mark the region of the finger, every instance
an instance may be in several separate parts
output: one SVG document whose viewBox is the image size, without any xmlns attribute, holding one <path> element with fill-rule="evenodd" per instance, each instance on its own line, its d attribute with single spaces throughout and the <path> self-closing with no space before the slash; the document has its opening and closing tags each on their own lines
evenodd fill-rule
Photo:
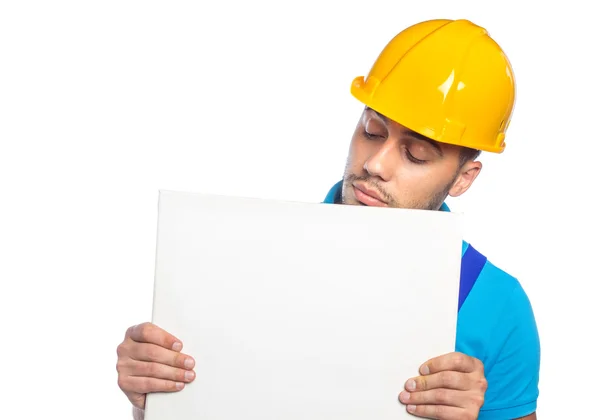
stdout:
<svg viewBox="0 0 600 420">
<path fill-rule="evenodd" d="M 176 392 L 182 390 L 186 385 L 182 382 L 178 382 L 169 380 L 145 377 L 128 376 L 121 379 L 119 379 L 119 387 L 126 393 L 144 394 L 162 392 Z"/>
<path fill-rule="evenodd" d="M 150 343 L 175 351 L 181 351 L 182 347 L 182 343 L 176 337 L 157 326 L 151 323 L 144 323 L 133 326 L 129 329 L 126 335 L 134 341 L 141 343 Z"/>
<path fill-rule="evenodd" d="M 459 407 L 467 407 L 470 403 L 470 394 L 467 392 L 441 388 L 431 390 L 411 392 L 411 393 L 404 391 L 400 394 L 399 399 L 403 404 L 418 405 L 443 405 Z"/>
<path fill-rule="evenodd" d="M 406 410 L 410 413 L 419 417 L 432 419 L 449 420 L 459 420 L 465 418 L 465 410 L 461 408 L 444 405 L 408 405 Z"/>
<path fill-rule="evenodd" d="M 145 404 L 146 394 L 130 393 L 125 395 L 129 396 L 128 397 L 133 406 L 141 410 L 145 410 Z"/>
<path fill-rule="evenodd" d="M 145 377 L 170 380 L 176 382 L 183 382 L 187 383 L 192 382 L 195 378 L 195 372 L 190 370 L 181 369 L 157 363 L 137 361 L 133 361 L 129 371 L 130 376 L 141 377 Z"/>
<path fill-rule="evenodd" d="M 453 352 L 429 360 L 420 367 L 419 372 L 423 375 L 427 375 L 443 371 L 454 371 L 468 373 L 479 370 L 483 371 L 483 365 L 479 360 L 462 353 L 457 352 Z"/>
<path fill-rule="evenodd" d="M 441 371 L 443 372 L 434 373 L 429 375 L 412 378 L 405 383 L 405 388 L 408 392 L 429 390 L 439 388 L 444 388 L 465 391 L 470 390 L 470 379 L 469 374 L 453 371 Z"/>
<path fill-rule="evenodd" d="M 144 362 L 152 362 L 188 370 L 192 369 L 195 365 L 195 361 L 191 356 L 164 348 L 154 344 L 142 343 L 138 343 L 131 346 L 130 355 L 131 359 Z"/>
</svg>

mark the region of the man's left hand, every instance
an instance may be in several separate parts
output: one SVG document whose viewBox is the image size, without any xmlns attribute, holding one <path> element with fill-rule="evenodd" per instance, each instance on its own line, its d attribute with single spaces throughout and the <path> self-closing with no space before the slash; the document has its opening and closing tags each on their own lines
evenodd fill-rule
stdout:
<svg viewBox="0 0 600 420">
<path fill-rule="evenodd" d="M 481 361 L 461 353 L 454 352 L 429 360 L 420 367 L 419 371 L 421 376 L 409 379 L 405 384 L 405 390 L 399 394 L 399 401 L 406 405 L 408 412 L 419 417 L 442 420 L 477 419 L 481 408 L 484 402 L 484 396 L 487 389 L 487 383 L 484 373 L 484 367 Z"/>
</svg>

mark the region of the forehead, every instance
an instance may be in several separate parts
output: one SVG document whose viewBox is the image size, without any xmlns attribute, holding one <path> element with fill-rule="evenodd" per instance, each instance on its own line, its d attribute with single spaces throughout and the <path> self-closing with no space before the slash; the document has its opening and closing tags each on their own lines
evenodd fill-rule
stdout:
<svg viewBox="0 0 600 420">
<path fill-rule="evenodd" d="M 428 138 L 420 134 L 397 122 L 389 118 L 377 111 L 371 108 L 367 107 L 363 111 L 363 116 L 368 117 L 375 117 L 383 122 L 387 127 L 400 129 L 403 131 L 411 132 L 426 139 Z"/>
</svg>

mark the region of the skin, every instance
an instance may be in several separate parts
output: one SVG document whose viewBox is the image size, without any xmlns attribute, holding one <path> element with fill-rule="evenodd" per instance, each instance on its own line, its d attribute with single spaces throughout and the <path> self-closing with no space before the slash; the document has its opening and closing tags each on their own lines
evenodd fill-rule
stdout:
<svg viewBox="0 0 600 420">
<path fill-rule="evenodd" d="M 481 172 L 481 162 L 470 160 L 461 163 L 461 147 L 432 141 L 366 107 L 363 112 L 351 140 L 343 181 L 341 204 L 438 210 L 447 196 L 457 197 L 466 192 Z M 183 344 L 177 338 L 153 324 L 145 323 L 129 328 L 122 343 L 117 347 L 118 359 L 117 366 L 119 386 L 134 406 L 134 417 L 142 420 L 147 392 L 176 392 L 195 379 L 194 358 L 182 352 Z M 482 361 L 465 354 L 454 352 L 425 361 L 419 368 L 419 376 L 408 378 L 398 398 L 408 411 L 418 417 L 447 420 L 477 419 L 484 400 L 487 384 Z M 532 413 L 521 420 L 536 420 L 536 414 Z"/>
<path fill-rule="evenodd" d="M 345 170 L 342 194 L 342 203 L 352 205 L 373 205 L 389 207 L 438 210 L 448 195 L 456 197 L 466 192 L 482 169 L 482 162 L 470 161 L 459 167 L 461 147 L 432 141 L 370 109 L 365 109 L 357 125 L 351 141 Z M 369 201 L 360 193 L 361 189 L 376 197 L 379 202 Z"/>
</svg>

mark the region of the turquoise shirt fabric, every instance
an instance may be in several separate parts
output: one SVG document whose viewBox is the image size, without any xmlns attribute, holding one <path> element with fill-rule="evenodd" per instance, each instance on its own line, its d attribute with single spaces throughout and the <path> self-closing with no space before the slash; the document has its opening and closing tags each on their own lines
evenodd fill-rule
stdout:
<svg viewBox="0 0 600 420">
<path fill-rule="evenodd" d="M 533 413 L 537 407 L 540 360 L 540 342 L 535 317 L 528 297 L 518 280 L 494 265 L 488 260 L 464 303 L 458 313 L 455 350 L 476 358 L 483 362 L 488 383 L 484 404 L 480 412 L 479 420 L 507 420 L 519 418 Z M 324 201 L 327 204 L 334 204 L 342 184 L 341 180 L 331 188 Z M 464 254 L 469 244 L 463 240 L 462 250 Z M 440 211 L 450 211 L 445 202 Z"/>
</svg>

